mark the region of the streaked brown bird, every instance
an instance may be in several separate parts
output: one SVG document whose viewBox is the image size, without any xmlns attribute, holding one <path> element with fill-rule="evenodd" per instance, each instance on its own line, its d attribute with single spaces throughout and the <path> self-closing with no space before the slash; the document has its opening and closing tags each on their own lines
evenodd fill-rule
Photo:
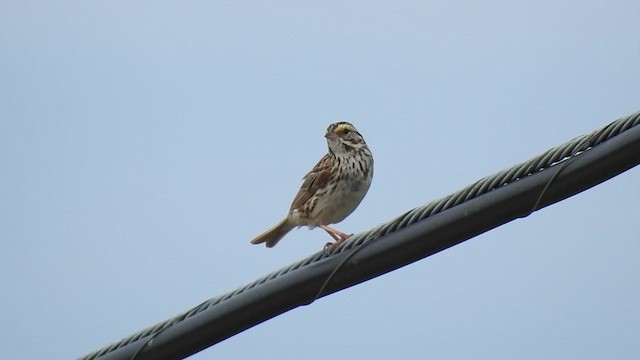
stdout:
<svg viewBox="0 0 640 360">
<path fill-rule="evenodd" d="M 275 246 L 289 231 L 296 227 L 307 226 L 311 229 L 319 227 L 326 231 L 335 241 L 325 246 L 335 246 L 351 236 L 327 226 L 340 222 L 353 212 L 363 199 L 371 184 L 373 173 L 373 157 L 363 137 L 352 124 L 345 122 L 339 122 L 330 124 L 325 135 L 328 145 L 328 152 L 303 179 L 303 184 L 294 199 L 286 217 L 273 227 L 251 241 L 252 244 L 265 243 L 268 248 Z"/>
</svg>

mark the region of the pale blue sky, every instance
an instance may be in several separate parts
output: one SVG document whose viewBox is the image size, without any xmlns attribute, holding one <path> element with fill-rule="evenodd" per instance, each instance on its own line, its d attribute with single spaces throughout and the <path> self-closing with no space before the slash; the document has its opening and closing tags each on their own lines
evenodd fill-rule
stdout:
<svg viewBox="0 0 640 360">
<path fill-rule="evenodd" d="M 637 1 L 484 1 L 325 2 L 309 5 L 298 1 L 266 2 L 190 1 L 5 1 L 0 4 L 0 275 L 3 357 L 9 359 L 76 358 L 317 251 L 329 239 L 322 231 L 295 230 L 272 250 L 250 245 L 248 241 L 283 217 L 305 174 L 327 150 L 323 135 L 327 124 L 339 120 L 354 122 L 369 143 L 377 163 L 373 185 L 359 209 L 336 228 L 346 232 L 364 231 L 413 208 L 625 115 L 640 110 L 640 39 Z M 420 262 L 277 317 L 195 355 L 192 359 L 303 358 L 560 359 L 637 359 L 640 352 L 640 289 L 639 238 L 636 225 L 640 211 L 640 169 L 633 169 L 607 183 Z"/>
</svg>

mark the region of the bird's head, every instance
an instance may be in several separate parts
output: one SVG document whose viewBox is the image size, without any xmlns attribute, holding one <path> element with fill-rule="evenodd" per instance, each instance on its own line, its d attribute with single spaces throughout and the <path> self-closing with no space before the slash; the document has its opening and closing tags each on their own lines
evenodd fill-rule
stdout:
<svg viewBox="0 0 640 360">
<path fill-rule="evenodd" d="M 325 135 L 330 151 L 335 154 L 338 155 L 360 150 L 366 146 L 365 140 L 353 125 L 347 122 L 336 122 L 329 126 Z"/>
</svg>

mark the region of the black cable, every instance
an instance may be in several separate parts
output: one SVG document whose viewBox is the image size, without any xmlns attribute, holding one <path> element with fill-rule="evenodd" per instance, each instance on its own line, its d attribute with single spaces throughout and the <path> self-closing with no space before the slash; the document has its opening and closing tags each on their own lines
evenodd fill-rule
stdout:
<svg viewBox="0 0 640 360">
<path fill-rule="evenodd" d="M 448 196 L 412 210 L 383 225 L 353 236 L 334 248 L 327 254 L 322 251 L 221 296 L 206 301 L 184 313 L 144 330 L 86 356 L 82 359 L 179 359 L 190 355 L 270 318 L 319 298 L 354 285 L 436 253 L 514 219 L 522 217 L 594 186 L 639 164 L 640 158 L 640 112 L 618 120 L 588 135 L 582 136 L 547 151 L 528 161 L 484 178 Z"/>
</svg>

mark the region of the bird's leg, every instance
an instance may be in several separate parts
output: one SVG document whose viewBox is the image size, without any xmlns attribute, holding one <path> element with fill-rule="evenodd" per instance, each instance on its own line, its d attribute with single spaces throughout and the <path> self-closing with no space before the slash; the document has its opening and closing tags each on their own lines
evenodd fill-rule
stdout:
<svg viewBox="0 0 640 360">
<path fill-rule="evenodd" d="M 325 225 L 319 225 L 319 227 L 326 231 L 335 241 L 334 243 L 328 242 L 325 246 L 325 250 L 332 248 L 338 245 L 348 238 L 354 234 L 346 234 L 330 227 Z"/>
<path fill-rule="evenodd" d="M 346 235 L 342 233 L 325 225 L 319 225 L 319 227 L 326 231 L 334 240 L 339 241 L 340 241 L 340 234 L 344 235 Z"/>
</svg>

